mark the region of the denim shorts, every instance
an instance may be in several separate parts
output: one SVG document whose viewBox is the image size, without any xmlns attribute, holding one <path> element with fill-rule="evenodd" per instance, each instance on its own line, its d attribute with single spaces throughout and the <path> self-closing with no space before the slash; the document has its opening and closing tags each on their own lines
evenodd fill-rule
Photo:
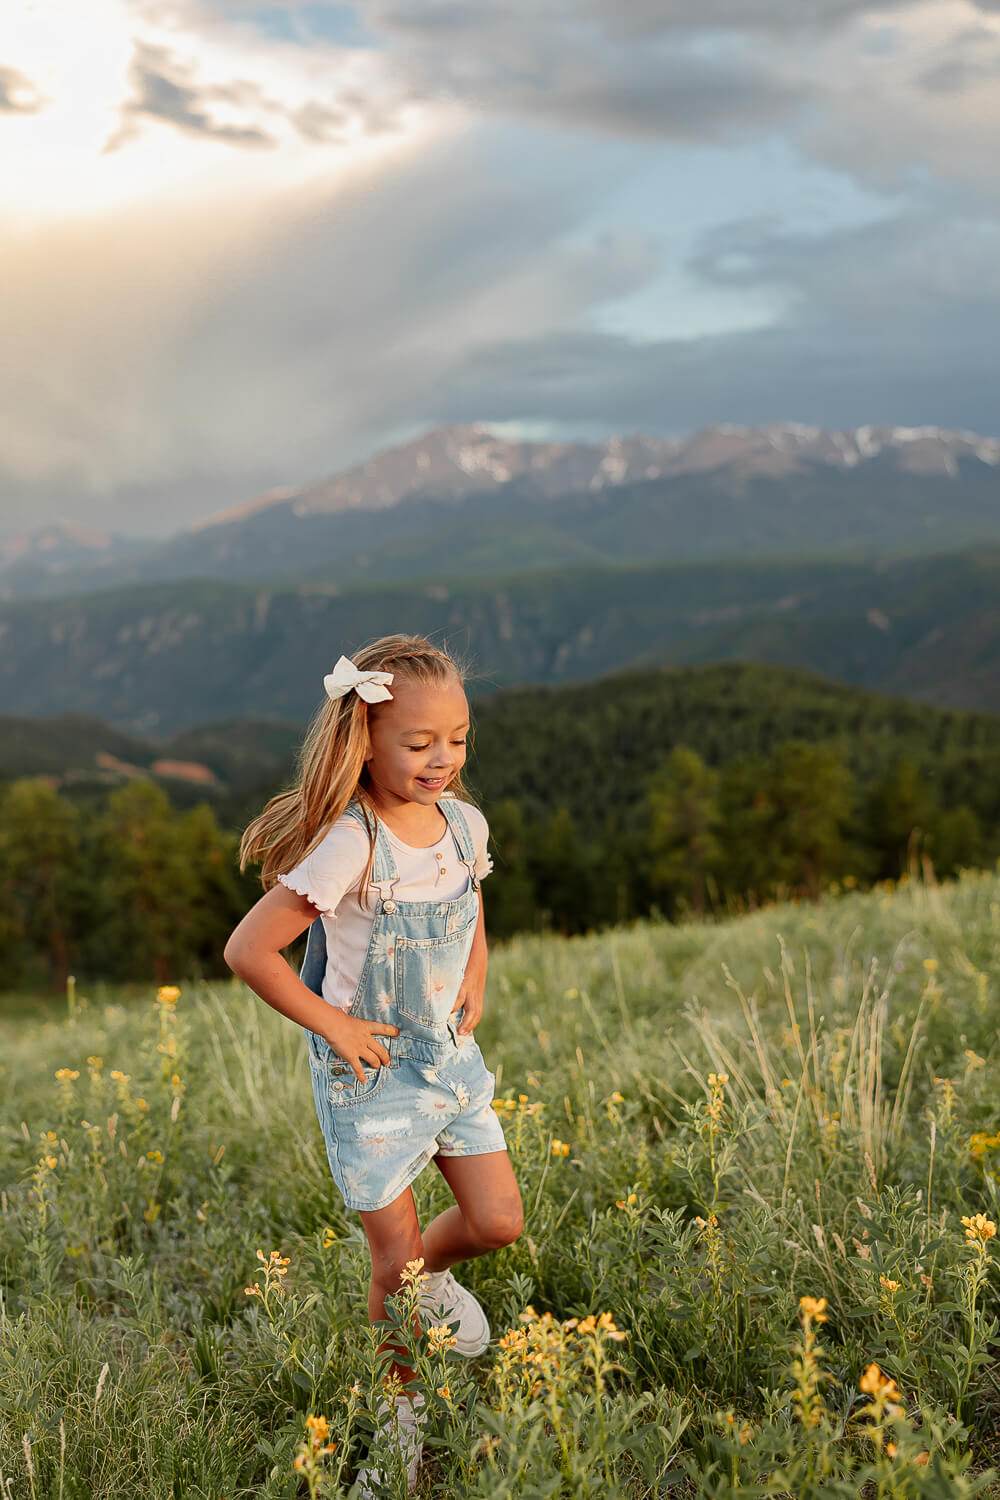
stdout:
<svg viewBox="0 0 1000 1500">
<path fill-rule="evenodd" d="M 318 1034 L 309 1032 L 309 1056 L 315 1103 L 332 1174 L 348 1208 L 365 1211 L 383 1208 L 393 1201 L 434 1157 L 475 1155 L 507 1149 L 502 1127 L 493 1106 L 495 1075 L 488 1070 L 475 1037 L 461 1037 L 450 1027 L 447 1041 L 435 1042 L 405 1034 L 381 1038 L 391 1059 L 388 1066 L 363 1065 L 367 1082 L 360 1084 L 351 1069 Z"/>
</svg>

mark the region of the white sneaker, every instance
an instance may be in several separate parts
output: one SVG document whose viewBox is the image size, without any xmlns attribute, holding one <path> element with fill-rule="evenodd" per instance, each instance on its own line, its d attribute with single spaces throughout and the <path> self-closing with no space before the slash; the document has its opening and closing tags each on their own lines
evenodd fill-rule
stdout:
<svg viewBox="0 0 1000 1500">
<path fill-rule="evenodd" d="M 395 1407 L 394 1412 L 387 1401 L 380 1402 L 378 1413 L 382 1426 L 375 1432 L 370 1456 L 373 1456 L 376 1444 L 380 1443 L 399 1456 L 406 1467 L 407 1491 L 412 1493 L 416 1486 L 417 1472 L 423 1449 L 422 1429 L 427 1420 L 423 1395 L 417 1394 L 412 1401 L 404 1393 L 394 1397 Z M 358 1500 L 385 1500 L 385 1496 L 390 1493 L 390 1476 L 385 1476 L 381 1470 L 365 1465 L 358 1473 Z M 396 1464 L 392 1461 L 391 1469 L 396 1470 Z"/>
<path fill-rule="evenodd" d="M 438 1273 L 428 1274 L 418 1302 L 419 1310 L 438 1322 L 450 1324 L 456 1340 L 455 1349 L 468 1358 L 485 1352 L 490 1340 L 490 1328 L 483 1309 L 473 1294 L 459 1284 L 449 1269 Z"/>
</svg>

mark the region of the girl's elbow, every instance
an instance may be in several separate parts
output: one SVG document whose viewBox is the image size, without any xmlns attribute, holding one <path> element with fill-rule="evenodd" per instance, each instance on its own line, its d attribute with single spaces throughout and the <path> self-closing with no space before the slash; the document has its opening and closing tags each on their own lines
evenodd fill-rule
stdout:
<svg viewBox="0 0 1000 1500">
<path fill-rule="evenodd" d="M 242 943 L 234 934 L 228 940 L 223 951 L 223 958 L 231 971 L 239 977 L 243 977 L 242 972 L 242 966 L 245 956 L 245 950 Z"/>
</svg>

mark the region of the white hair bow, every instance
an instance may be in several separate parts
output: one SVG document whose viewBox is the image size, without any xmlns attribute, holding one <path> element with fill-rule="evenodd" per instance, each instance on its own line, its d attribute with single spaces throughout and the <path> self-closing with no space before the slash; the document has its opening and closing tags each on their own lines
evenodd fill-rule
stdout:
<svg viewBox="0 0 1000 1500">
<path fill-rule="evenodd" d="M 389 699 L 393 696 L 384 685 L 393 681 L 393 673 L 373 671 L 360 671 L 348 657 L 341 655 L 332 673 L 324 676 L 324 687 L 327 695 L 332 701 L 337 699 L 354 688 L 362 699 L 370 703 Z"/>
</svg>

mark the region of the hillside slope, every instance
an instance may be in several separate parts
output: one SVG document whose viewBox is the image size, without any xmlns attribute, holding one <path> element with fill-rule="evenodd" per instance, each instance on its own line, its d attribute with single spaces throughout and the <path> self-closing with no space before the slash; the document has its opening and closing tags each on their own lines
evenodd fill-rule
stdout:
<svg viewBox="0 0 1000 1500">
<path fill-rule="evenodd" d="M 162 736 L 204 722 L 245 716 L 303 722 L 318 704 L 323 677 L 341 652 L 394 629 L 432 635 L 472 662 L 471 694 L 482 697 L 507 685 L 580 681 L 638 664 L 685 664 L 752 659 L 807 668 L 855 685 L 964 709 L 1000 711 L 1000 547 L 932 557 L 855 563 L 753 561 L 681 566 L 663 564 L 574 567 L 490 577 L 345 589 L 334 585 L 269 588 L 201 582 L 116 591 L 70 599 L 9 604 L 0 608 L 0 706 L 13 715 L 89 712 L 129 732 Z"/>
</svg>

